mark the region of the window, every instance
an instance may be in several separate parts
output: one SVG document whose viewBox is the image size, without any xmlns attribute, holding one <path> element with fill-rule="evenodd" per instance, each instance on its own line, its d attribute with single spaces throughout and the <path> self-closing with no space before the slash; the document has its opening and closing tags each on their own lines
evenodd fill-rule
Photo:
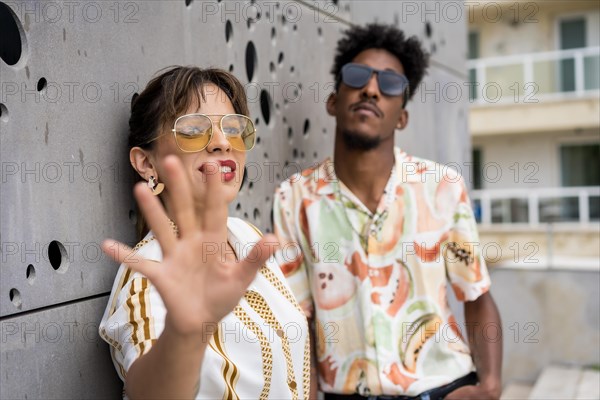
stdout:
<svg viewBox="0 0 600 400">
<path fill-rule="evenodd" d="M 559 31 L 560 49 L 563 50 L 587 47 L 586 46 L 586 21 L 584 16 L 573 19 L 566 19 L 559 22 Z M 571 92 L 576 90 L 575 72 L 575 61 L 573 57 L 561 60 L 560 65 L 560 86 L 562 92 Z"/>
<path fill-rule="evenodd" d="M 479 32 L 473 31 L 469 32 L 468 41 L 468 59 L 475 59 L 479 58 Z M 469 95 L 470 101 L 476 100 L 477 96 L 476 84 L 477 78 L 475 69 L 469 69 Z"/>
<path fill-rule="evenodd" d="M 582 144 L 562 145 L 560 149 L 561 174 L 562 186 L 600 186 L 600 143 L 590 143 L 586 144 Z M 598 220 L 600 217 L 600 198 L 597 196 L 590 196 L 588 200 L 589 216 L 590 220 Z M 577 216 L 579 211 L 576 197 L 572 199 L 564 198 L 562 205 L 563 214 Z"/>
<path fill-rule="evenodd" d="M 472 153 L 473 172 L 472 176 L 473 182 L 473 189 L 482 189 L 482 167 L 483 169 L 482 160 L 482 153 L 481 149 L 477 148 L 473 148 Z"/>
<path fill-rule="evenodd" d="M 560 148 L 561 176 L 562 186 L 600 186 L 600 143 L 590 143 L 586 144 L 576 144 L 562 145 Z"/>
<path fill-rule="evenodd" d="M 479 58 L 479 33 L 475 31 L 471 31 L 473 32 L 469 32 L 468 43 L 468 58 L 471 59 L 475 59 Z"/>
</svg>

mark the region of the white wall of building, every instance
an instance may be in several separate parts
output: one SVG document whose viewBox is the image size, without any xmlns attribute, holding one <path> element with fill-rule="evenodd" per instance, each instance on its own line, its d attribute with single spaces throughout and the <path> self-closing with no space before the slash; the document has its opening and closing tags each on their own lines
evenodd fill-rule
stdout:
<svg viewBox="0 0 600 400">
<path fill-rule="evenodd" d="M 600 132 L 596 130 L 589 130 L 585 131 L 569 132 L 519 134 L 478 137 L 472 138 L 473 149 L 480 149 L 482 153 L 482 189 L 517 188 L 557 187 L 561 185 L 560 146 L 564 144 L 585 143 L 600 143 Z"/>
</svg>

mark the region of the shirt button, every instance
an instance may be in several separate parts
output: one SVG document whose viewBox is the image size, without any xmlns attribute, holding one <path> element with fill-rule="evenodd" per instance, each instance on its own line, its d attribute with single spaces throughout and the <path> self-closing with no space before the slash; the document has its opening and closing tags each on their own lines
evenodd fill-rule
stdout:
<svg viewBox="0 0 600 400">
<path fill-rule="evenodd" d="M 283 330 L 279 329 L 278 330 L 277 328 L 276 333 L 280 338 L 284 336 L 284 334 Z"/>
<path fill-rule="evenodd" d="M 296 382 L 292 380 L 292 381 L 289 382 L 288 385 L 291 389 L 296 389 L 297 384 L 296 383 Z"/>
</svg>

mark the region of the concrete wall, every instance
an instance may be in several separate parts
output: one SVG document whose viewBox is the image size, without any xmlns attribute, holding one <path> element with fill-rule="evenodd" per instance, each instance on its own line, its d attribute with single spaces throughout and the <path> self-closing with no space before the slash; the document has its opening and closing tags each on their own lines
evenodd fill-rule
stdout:
<svg viewBox="0 0 600 400">
<path fill-rule="evenodd" d="M 247 87 L 251 114 L 256 119 L 261 141 L 247 159 L 255 168 L 230 211 L 268 231 L 273 188 L 279 181 L 332 153 L 334 121 L 325 113 L 324 102 L 332 86 L 329 71 L 337 38 L 350 23 L 376 20 L 392 22 L 423 39 L 433 54 L 433 66 L 425 82 L 431 87 L 440 82 L 465 81 L 466 23 L 464 9 L 458 19 L 424 12 L 425 2 L 298 1 L 260 2 L 176 0 L 168 1 L 2 2 L 2 44 L 22 54 L 0 61 L 0 136 L 2 171 L 0 202 L 1 236 L 0 309 L 1 327 L 0 398 L 118 398 L 121 388 L 109 360 L 108 348 L 98 337 L 96 331 L 117 267 L 99 252 L 99 243 L 108 236 L 134 244 L 135 205 L 130 192 L 134 177 L 127 160 L 126 140 L 131 95 L 142 90 L 149 78 L 160 68 L 175 64 L 223 67 L 233 71 Z M 410 153 L 443 161 L 466 162 L 470 150 L 465 94 L 450 102 L 434 94 L 417 98 L 409 107 L 411 114 L 410 127 L 397 138 Z"/>
<path fill-rule="evenodd" d="M 501 313 L 504 330 L 504 353 L 503 382 L 534 382 L 543 368 L 552 363 L 583 365 L 600 365 L 600 291 L 600 275 L 599 271 L 545 270 L 538 271 L 505 269 L 492 269 L 491 276 L 493 281 L 492 292 Z M 490 328 L 489 334 L 492 339 L 494 331 Z"/>
</svg>

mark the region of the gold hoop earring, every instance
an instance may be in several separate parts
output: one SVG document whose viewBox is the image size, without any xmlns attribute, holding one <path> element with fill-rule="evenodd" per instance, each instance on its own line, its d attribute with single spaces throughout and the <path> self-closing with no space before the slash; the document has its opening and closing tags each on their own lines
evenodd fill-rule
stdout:
<svg viewBox="0 0 600 400">
<path fill-rule="evenodd" d="M 154 176 L 150 176 L 150 177 L 148 181 L 148 186 L 152 191 L 153 195 L 157 196 L 158 195 L 164 190 L 164 184 L 162 183 L 158 183 Z"/>
</svg>

